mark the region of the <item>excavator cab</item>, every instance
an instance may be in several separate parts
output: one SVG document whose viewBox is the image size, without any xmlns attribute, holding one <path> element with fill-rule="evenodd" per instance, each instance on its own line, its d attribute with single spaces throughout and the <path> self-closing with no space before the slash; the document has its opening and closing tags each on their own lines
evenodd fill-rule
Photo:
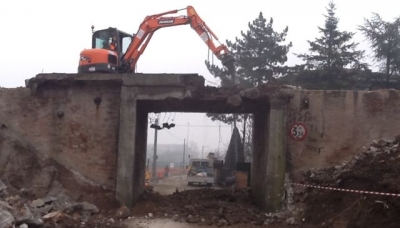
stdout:
<svg viewBox="0 0 400 228">
<path fill-rule="evenodd" d="M 92 40 L 92 49 L 86 49 L 81 51 L 78 69 L 78 73 L 89 73 L 94 72 L 109 73 L 113 73 L 118 71 L 122 57 L 128 48 L 131 42 L 133 37 L 132 35 L 111 27 L 106 29 L 101 30 L 93 31 Z"/>
</svg>

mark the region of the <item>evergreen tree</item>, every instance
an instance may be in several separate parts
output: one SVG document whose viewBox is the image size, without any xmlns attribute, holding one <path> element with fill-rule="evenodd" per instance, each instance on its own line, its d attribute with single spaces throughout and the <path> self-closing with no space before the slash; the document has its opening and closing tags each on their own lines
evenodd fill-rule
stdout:
<svg viewBox="0 0 400 228">
<path fill-rule="evenodd" d="M 260 85 L 269 82 L 275 78 L 281 76 L 287 68 L 284 65 L 287 60 L 287 54 L 292 46 L 292 43 L 285 44 L 288 28 L 287 26 L 282 32 L 278 32 L 273 29 L 273 19 L 271 18 L 268 23 L 261 11 L 258 17 L 253 21 L 248 23 L 248 30 L 245 32 L 241 31 L 241 38 L 236 37 L 234 42 L 227 40 L 227 45 L 233 54 L 236 61 L 235 65 L 237 78 L 242 88 L 248 88 Z M 252 143 L 245 141 L 252 138 L 247 135 L 251 128 L 251 115 L 247 114 L 240 115 L 236 114 L 220 114 L 206 113 L 214 121 L 221 121 L 225 123 L 242 122 L 243 129 L 242 134 L 243 145 L 245 145 L 245 152 L 247 156 L 251 156 L 251 149 L 248 145 Z M 206 65 L 210 73 L 215 77 L 221 79 L 221 86 L 226 86 L 233 85 L 233 81 L 228 71 L 206 61 Z"/>
<path fill-rule="evenodd" d="M 227 45 L 233 54 L 236 61 L 235 65 L 237 77 L 242 88 L 248 88 L 256 86 L 267 82 L 272 79 L 282 74 L 287 69 L 283 65 L 287 60 L 287 54 L 293 43 L 281 44 L 285 41 L 288 30 L 288 26 L 281 32 L 276 32 L 273 28 L 273 19 L 271 18 L 268 24 L 261 11 L 258 17 L 253 21 L 248 23 L 248 30 L 245 32 L 241 31 L 241 38 L 236 37 L 234 42 L 227 40 Z M 233 85 L 232 78 L 228 71 L 207 61 L 206 65 L 210 73 L 215 77 L 221 79 L 221 86 Z M 206 114 L 214 121 L 219 120 L 225 123 L 231 123 L 234 121 L 242 121 L 244 117 L 240 115 L 232 115 Z"/>
<path fill-rule="evenodd" d="M 234 56 L 236 61 L 235 65 L 237 78 L 241 87 L 246 88 L 257 86 L 283 74 L 288 67 L 283 66 L 287 60 L 287 54 L 293 43 L 284 44 L 288 30 L 288 26 L 281 32 L 276 32 L 273 28 L 273 19 L 271 18 L 268 24 L 261 11 L 258 17 L 253 21 L 248 23 L 248 30 L 245 32 L 241 31 L 241 38 L 236 37 L 234 42 L 227 40 L 226 42 L 228 47 Z M 215 77 L 221 79 L 221 86 L 226 86 L 233 85 L 233 81 L 228 71 L 207 61 L 206 65 L 210 73 Z M 235 121 L 242 122 L 246 117 L 242 115 L 220 114 L 211 114 L 206 114 L 214 121 L 219 120 L 225 123 L 231 123 Z"/>
<path fill-rule="evenodd" d="M 364 58 L 364 51 L 357 51 L 356 48 L 358 43 L 351 42 L 354 33 L 344 31 L 342 32 L 338 30 L 338 24 L 339 20 L 335 15 L 335 4 L 331 1 L 327 9 L 328 15 L 324 15 L 326 19 L 324 28 L 318 27 L 319 30 L 322 35 L 321 37 L 315 39 L 315 41 L 308 41 L 310 48 L 309 47 L 310 54 L 304 54 L 296 55 L 306 61 L 306 69 L 321 69 L 332 68 L 341 69 L 347 66 L 350 66 L 354 68 L 360 68 L 366 66 L 359 61 Z"/>
<path fill-rule="evenodd" d="M 386 83 L 389 84 L 389 80 L 391 75 L 400 73 L 400 29 L 400 18 L 395 19 L 393 22 L 387 22 L 382 19 L 379 14 L 374 13 L 372 19 L 364 19 L 364 25 L 359 26 L 359 30 L 363 33 L 370 42 L 372 49 L 374 53 L 375 60 L 380 66 L 380 70 L 386 74 Z"/>
<path fill-rule="evenodd" d="M 236 60 L 236 65 L 235 63 L 237 77 L 242 87 L 253 87 L 267 82 L 275 77 L 279 76 L 287 69 L 283 65 L 287 60 L 287 54 L 292 45 L 291 41 L 288 45 L 281 43 L 285 42 L 288 30 L 288 26 L 281 32 L 277 32 L 272 28 L 273 24 L 273 19 L 271 18 L 268 24 L 261 11 L 259 15 L 254 21 L 248 23 L 248 30 L 246 33 L 241 30 L 241 38 L 236 37 L 234 42 L 227 40 L 227 45 L 233 54 Z M 215 77 L 220 79 L 222 86 L 227 85 L 232 85 L 232 80 L 230 77 L 229 72 L 207 61 L 206 60 L 206 65 L 210 73 Z"/>
</svg>

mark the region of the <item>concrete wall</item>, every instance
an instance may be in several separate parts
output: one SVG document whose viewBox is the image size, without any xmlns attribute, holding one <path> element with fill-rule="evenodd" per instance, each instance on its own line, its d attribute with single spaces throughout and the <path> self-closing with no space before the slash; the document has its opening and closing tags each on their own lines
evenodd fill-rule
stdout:
<svg viewBox="0 0 400 228">
<path fill-rule="evenodd" d="M 308 91 L 298 90 L 289 105 L 287 117 L 288 127 L 294 122 L 301 122 L 305 123 L 308 129 L 308 137 L 302 141 L 296 141 L 288 137 L 288 153 L 290 161 L 290 168 L 294 173 L 296 178 L 301 178 L 300 173 L 304 170 L 311 168 L 317 168 L 340 164 L 349 159 L 361 149 L 365 145 L 375 139 L 382 138 L 394 138 L 395 135 L 400 134 L 400 95 L 399 91 L 393 90 L 367 91 Z M 310 106 L 307 108 L 306 102 Z"/>
<path fill-rule="evenodd" d="M 116 84 L 101 82 L 91 82 L 90 85 L 72 86 L 61 89 L 55 87 L 44 89 L 36 95 L 31 95 L 29 88 L 0 89 L 0 123 L 7 127 L 6 131 L 17 132 L 20 138 L 34 146 L 43 156 L 52 158 L 67 168 L 78 172 L 90 181 L 110 187 L 115 185 L 116 161 L 121 86 Z M 308 137 L 302 141 L 295 141 L 287 136 L 289 167 L 295 174 L 308 169 L 340 164 L 358 152 L 362 146 L 374 139 L 385 137 L 391 138 L 400 133 L 400 93 L 394 90 L 368 91 L 310 91 L 298 90 L 289 105 L 287 113 L 288 131 L 291 123 L 304 122 L 308 128 Z M 94 101 L 96 97 L 101 97 L 101 103 L 97 106 Z M 62 119 L 57 116 L 58 112 L 64 112 Z M 304 101 L 308 101 L 309 107 L 304 106 Z"/>
<path fill-rule="evenodd" d="M 116 167 L 117 138 L 119 118 L 120 85 L 107 82 L 93 82 L 86 84 L 81 83 L 61 88 L 54 85 L 49 85 L 35 95 L 31 95 L 31 91 L 27 88 L 7 89 L 0 89 L 0 123 L 3 127 L 2 134 L 13 132 L 18 135 L 19 140 L 27 142 L 39 152 L 42 159 L 52 159 L 69 170 L 73 170 L 77 177 L 89 183 L 112 189 L 115 185 Z M 102 101 L 98 104 L 94 101 Z"/>
</svg>

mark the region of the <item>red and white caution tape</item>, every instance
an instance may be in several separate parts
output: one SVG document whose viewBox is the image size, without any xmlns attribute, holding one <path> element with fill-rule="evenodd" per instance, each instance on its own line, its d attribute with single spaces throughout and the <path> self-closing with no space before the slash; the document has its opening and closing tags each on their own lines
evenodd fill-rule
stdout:
<svg viewBox="0 0 400 228">
<path fill-rule="evenodd" d="M 329 190 L 347 192 L 365 194 L 378 195 L 389 196 L 400 197 L 400 194 L 392 193 L 375 192 L 371 191 L 355 190 L 350 189 L 346 189 L 330 187 L 326 187 L 313 185 L 303 184 L 293 183 L 293 185 L 305 187 L 309 187 L 313 188 Z"/>
</svg>

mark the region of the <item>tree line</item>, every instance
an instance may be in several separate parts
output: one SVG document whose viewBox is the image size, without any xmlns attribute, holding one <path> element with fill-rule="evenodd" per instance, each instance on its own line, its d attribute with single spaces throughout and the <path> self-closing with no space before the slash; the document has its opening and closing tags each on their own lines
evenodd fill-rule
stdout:
<svg viewBox="0 0 400 228">
<path fill-rule="evenodd" d="M 371 18 L 365 18 L 362 24 L 356 28 L 367 40 L 373 55 L 373 62 L 379 66 L 378 71 L 373 71 L 370 64 L 366 62 L 366 51 L 358 49 L 359 43 L 353 41 L 354 32 L 342 31 L 338 29 L 339 19 L 335 14 L 336 6 L 332 0 L 326 8 L 325 21 L 324 26 L 317 28 L 321 36 L 307 41 L 309 45 L 308 52 L 294 54 L 304 63 L 293 66 L 287 66 L 288 54 L 293 45 L 290 41 L 286 41 L 288 26 L 281 31 L 276 31 L 273 27 L 273 17 L 267 20 L 261 11 L 253 21 L 249 22 L 247 31 L 240 31 L 240 37 L 235 37 L 234 41 L 226 40 L 227 45 L 236 59 L 236 73 L 241 87 L 248 88 L 267 83 L 275 83 L 296 85 L 306 89 L 360 89 L 391 88 L 400 89 L 400 35 L 399 31 L 400 23 L 400 17 L 390 21 L 386 21 L 378 14 L 373 12 Z M 219 120 L 226 123 L 239 122 L 243 123 L 242 135 L 245 153 L 251 151 L 251 136 L 250 131 L 252 118 L 247 115 L 211 114 L 206 114 L 213 120 Z M 216 78 L 220 79 L 222 87 L 234 84 L 231 76 L 227 70 L 209 62 L 205 61 L 208 70 Z"/>
<path fill-rule="evenodd" d="M 400 36 L 399 31 L 400 17 L 390 21 L 385 21 L 378 13 L 372 13 L 371 18 L 364 18 L 364 23 L 358 26 L 357 30 L 361 32 L 369 42 L 372 51 L 374 55 L 373 62 L 378 64 L 380 69 L 376 72 L 372 72 L 371 67 L 365 60 L 366 56 L 365 51 L 358 48 L 359 43 L 352 41 L 355 32 L 342 31 L 338 29 L 339 19 L 335 14 L 336 6 L 332 0 L 326 9 L 324 27 L 317 27 L 321 35 L 313 40 L 308 40 L 309 48 L 307 53 L 294 53 L 304 63 L 293 66 L 287 66 L 288 54 L 292 46 L 292 42 L 286 42 L 288 31 L 288 26 L 282 31 L 276 31 L 273 27 L 273 17 L 268 22 L 261 11 L 256 19 L 248 23 L 248 31 L 241 31 L 241 37 L 235 37 L 234 41 L 226 40 L 227 45 L 236 59 L 236 72 L 241 86 L 246 87 L 256 86 L 264 83 L 276 81 L 285 82 L 286 78 L 295 75 L 299 78 L 314 79 L 319 75 L 320 80 L 308 80 L 324 89 L 349 89 L 348 86 L 329 82 L 349 76 L 349 73 L 368 76 L 372 73 L 379 73 L 389 87 L 391 77 L 400 73 Z M 205 60 L 206 66 L 211 74 L 220 80 L 222 86 L 232 84 L 231 75 L 224 69 Z M 319 86 L 317 82 L 324 79 L 332 88 L 325 86 L 321 81 Z M 304 80 L 304 87 L 311 86 Z"/>
</svg>

